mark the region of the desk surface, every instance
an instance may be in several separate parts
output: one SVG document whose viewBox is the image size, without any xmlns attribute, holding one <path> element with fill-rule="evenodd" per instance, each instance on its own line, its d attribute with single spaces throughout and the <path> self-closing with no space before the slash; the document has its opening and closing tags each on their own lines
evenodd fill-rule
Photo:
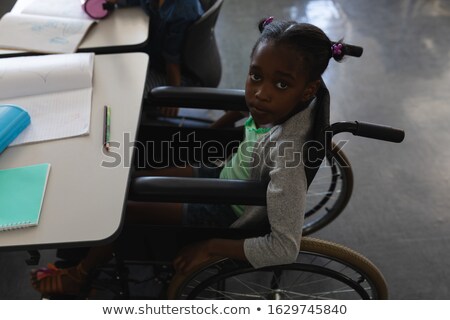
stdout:
<svg viewBox="0 0 450 320">
<path fill-rule="evenodd" d="M 95 56 L 90 134 L 85 136 L 7 148 L 0 156 L 0 169 L 30 165 L 40 163 L 51 163 L 51 168 L 40 219 L 39 226 L 0 232 L 0 249 L 49 248 L 67 245 L 86 245 L 101 241 L 115 235 L 120 225 L 127 191 L 132 152 L 132 142 L 136 137 L 148 61 L 148 55 L 140 53 Z M 111 105 L 111 141 L 120 142 L 120 147 L 112 146 L 108 154 L 102 150 L 104 105 Z M 119 159 L 123 160 L 112 168 L 106 168 Z"/>
<path fill-rule="evenodd" d="M 79 51 L 89 51 L 99 53 L 115 53 L 135 51 L 143 48 L 148 38 L 149 32 L 149 16 L 139 7 L 131 7 L 127 8 L 121 8 L 116 10 L 109 16 L 105 19 L 101 20 L 93 25 L 79 46 Z M 0 57 L 4 57 L 21 55 L 25 53 L 24 51 L 0 49 Z M 14 7 L 12 12 L 20 12 L 26 4 L 32 0 L 19 0 Z"/>
</svg>

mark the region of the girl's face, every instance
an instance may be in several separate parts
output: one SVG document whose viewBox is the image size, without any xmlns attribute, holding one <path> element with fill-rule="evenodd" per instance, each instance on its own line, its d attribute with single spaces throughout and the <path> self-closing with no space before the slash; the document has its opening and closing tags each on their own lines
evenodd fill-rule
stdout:
<svg viewBox="0 0 450 320">
<path fill-rule="evenodd" d="M 275 125 L 284 122 L 293 114 L 295 109 L 313 97 L 319 85 L 319 81 L 307 82 L 308 76 L 304 69 L 301 57 L 298 53 L 286 46 L 276 46 L 270 42 L 261 42 L 255 50 L 251 60 L 249 71 L 246 83 L 245 96 L 248 107 L 254 120 L 257 125 Z"/>
</svg>

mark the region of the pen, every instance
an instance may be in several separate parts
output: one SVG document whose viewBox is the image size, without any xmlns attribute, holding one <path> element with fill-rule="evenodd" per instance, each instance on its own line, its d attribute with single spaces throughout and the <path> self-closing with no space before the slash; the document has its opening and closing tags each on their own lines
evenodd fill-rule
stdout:
<svg viewBox="0 0 450 320">
<path fill-rule="evenodd" d="M 109 151 L 110 143 L 110 130 L 111 112 L 111 108 L 107 106 L 104 106 L 104 139 L 103 144 L 106 151 Z"/>
</svg>

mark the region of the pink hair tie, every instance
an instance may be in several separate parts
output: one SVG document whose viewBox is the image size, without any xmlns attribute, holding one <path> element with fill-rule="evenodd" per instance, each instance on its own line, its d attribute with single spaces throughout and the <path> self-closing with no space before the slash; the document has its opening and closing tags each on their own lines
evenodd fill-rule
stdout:
<svg viewBox="0 0 450 320">
<path fill-rule="evenodd" d="M 275 17 L 271 16 L 267 18 L 264 20 L 262 27 L 263 25 L 263 29 L 264 28 L 269 24 L 272 22 L 273 22 L 274 18 Z"/>
<path fill-rule="evenodd" d="M 331 46 L 332 56 L 333 58 L 338 59 L 342 58 L 343 54 L 343 44 L 341 43 L 336 43 Z"/>
</svg>

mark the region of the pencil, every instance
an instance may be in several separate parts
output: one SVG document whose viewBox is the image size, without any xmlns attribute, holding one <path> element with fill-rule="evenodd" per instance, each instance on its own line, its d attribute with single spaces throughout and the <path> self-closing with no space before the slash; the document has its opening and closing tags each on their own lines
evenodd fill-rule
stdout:
<svg viewBox="0 0 450 320">
<path fill-rule="evenodd" d="M 107 106 L 104 106 L 104 146 L 107 152 L 108 150 L 109 152 L 110 142 L 110 134 L 111 114 L 111 108 Z"/>
</svg>

